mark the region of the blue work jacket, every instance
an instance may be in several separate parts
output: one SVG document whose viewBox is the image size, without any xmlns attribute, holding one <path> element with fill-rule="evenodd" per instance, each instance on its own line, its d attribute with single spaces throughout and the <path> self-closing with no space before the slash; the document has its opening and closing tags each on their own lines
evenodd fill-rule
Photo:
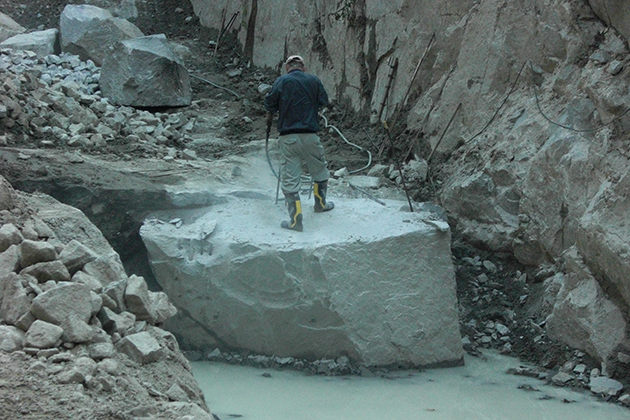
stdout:
<svg viewBox="0 0 630 420">
<path fill-rule="evenodd" d="M 267 110 L 272 113 L 278 112 L 277 128 L 280 134 L 301 133 L 314 133 L 320 130 L 318 111 L 320 107 L 329 106 L 328 96 L 322 83 L 318 77 L 298 69 L 294 69 L 288 73 L 278 78 L 274 83 L 271 92 L 265 97 L 264 105 Z"/>
</svg>

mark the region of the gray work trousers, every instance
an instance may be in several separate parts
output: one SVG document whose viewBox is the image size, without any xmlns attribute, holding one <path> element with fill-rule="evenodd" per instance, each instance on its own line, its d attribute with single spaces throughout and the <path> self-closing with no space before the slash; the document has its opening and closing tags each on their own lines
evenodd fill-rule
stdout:
<svg viewBox="0 0 630 420">
<path fill-rule="evenodd" d="M 302 170 L 302 164 L 306 163 L 309 172 L 314 182 L 320 182 L 327 181 L 330 175 L 324 153 L 324 149 L 320 142 L 319 136 L 314 133 L 293 133 L 279 136 L 279 149 L 281 156 L 280 174 L 282 190 L 284 194 L 298 193 L 300 189 Z"/>
</svg>

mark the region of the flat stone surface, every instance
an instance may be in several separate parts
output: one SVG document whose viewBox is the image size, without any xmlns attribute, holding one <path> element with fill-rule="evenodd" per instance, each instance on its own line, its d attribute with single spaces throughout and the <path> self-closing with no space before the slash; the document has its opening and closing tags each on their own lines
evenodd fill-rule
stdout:
<svg viewBox="0 0 630 420">
<path fill-rule="evenodd" d="M 330 212 L 315 214 L 310 200 L 303 196 L 304 232 L 296 232 L 280 228 L 280 221 L 288 217 L 283 204 L 275 205 L 273 195 L 240 192 L 230 196 L 227 203 L 200 210 L 156 213 L 148 218 L 141 230 L 157 280 L 185 315 L 207 330 L 205 335 L 176 322 L 168 327 L 198 344 L 209 345 L 216 336 L 227 345 L 269 355 L 320 358 L 347 355 L 367 365 L 412 364 L 418 366 L 452 365 L 460 363 L 463 357 L 456 304 L 454 269 L 452 265 L 448 224 L 429 212 L 406 212 L 407 202 L 385 200 L 385 207 L 369 199 L 330 198 L 337 206 Z"/>
</svg>

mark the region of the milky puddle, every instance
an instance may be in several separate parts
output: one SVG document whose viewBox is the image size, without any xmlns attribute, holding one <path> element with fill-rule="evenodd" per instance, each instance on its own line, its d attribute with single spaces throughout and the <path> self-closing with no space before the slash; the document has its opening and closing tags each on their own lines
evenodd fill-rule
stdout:
<svg viewBox="0 0 630 420">
<path fill-rule="evenodd" d="M 301 372 L 264 369 L 210 362 L 192 362 L 193 372 L 205 395 L 207 403 L 212 412 L 222 420 L 237 418 L 248 420 L 410 420 L 418 419 L 443 420 L 567 420 L 630 420 L 630 410 L 611 404 L 599 402 L 588 393 L 548 386 L 536 379 L 505 374 L 507 368 L 520 366 L 518 360 L 489 353 L 486 361 L 468 356 L 465 367 L 423 371 L 406 371 L 389 374 L 390 378 L 349 376 L 343 377 L 308 376 Z"/>
</svg>

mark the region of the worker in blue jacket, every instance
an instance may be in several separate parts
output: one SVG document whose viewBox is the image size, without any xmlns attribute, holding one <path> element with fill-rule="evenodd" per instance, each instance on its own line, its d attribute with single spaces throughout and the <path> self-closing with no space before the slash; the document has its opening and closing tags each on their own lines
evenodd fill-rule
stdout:
<svg viewBox="0 0 630 420">
<path fill-rule="evenodd" d="M 279 149 L 281 156 L 280 175 L 282 189 L 291 220 L 282 222 L 281 227 L 297 231 L 303 231 L 301 202 L 299 194 L 303 163 L 305 163 L 314 182 L 314 196 L 315 200 L 314 211 L 318 213 L 334 209 L 334 204 L 326 200 L 327 184 L 330 175 L 324 153 L 324 149 L 317 134 L 320 129 L 318 118 L 318 112 L 321 107 L 331 107 L 328 96 L 320 79 L 315 75 L 306 73 L 303 57 L 294 54 L 285 61 L 286 74 L 278 78 L 274 83 L 272 89 L 265 98 L 264 105 L 268 112 L 267 124 L 271 126 L 274 114 L 278 112 Z"/>
</svg>

